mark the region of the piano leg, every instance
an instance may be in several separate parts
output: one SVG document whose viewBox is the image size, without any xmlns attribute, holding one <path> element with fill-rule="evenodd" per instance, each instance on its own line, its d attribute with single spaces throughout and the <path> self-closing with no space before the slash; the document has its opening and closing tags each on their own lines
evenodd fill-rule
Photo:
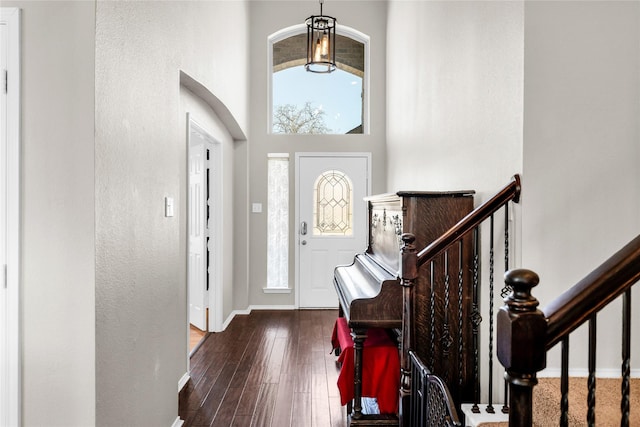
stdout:
<svg viewBox="0 0 640 427">
<path fill-rule="evenodd" d="M 344 312 L 342 306 L 339 301 L 338 306 L 338 316 L 339 318 L 343 318 L 344 316 Z M 340 355 L 342 350 L 340 347 L 341 346 L 338 346 L 334 348 L 334 352 L 335 356 L 339 356 Z"/>
<path fill-rule="evenodd" d="M 352 330 L 351 334 L 354 342 L 354 401 L 352 418 L 356 420 L 362 418 L 362 391 L 363 347 L 364 342 L 367 336 L 367 330 L 358 328 Z"/>
</svg>

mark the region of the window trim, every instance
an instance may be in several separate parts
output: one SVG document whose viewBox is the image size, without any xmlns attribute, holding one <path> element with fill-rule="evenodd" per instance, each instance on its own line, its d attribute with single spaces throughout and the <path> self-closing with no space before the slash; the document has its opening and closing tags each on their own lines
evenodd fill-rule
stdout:
<svg viewBox="0 0 640 427">
<path fill-rule="evenodd" d="M 306 34 L 306 24 L 300 23 L 280 30 L 272 34 L 267 37 L 267 128 L 266 130 L 268 135 L 281 135 L 273 132 L 273 94 L 272 90 L 273 60 L 273 45 L 278 42 L 287 38 L 300 34 Z M 356 40 L 364 45 L 364 66 L 363 89 L 364 93 L 363 108 L 363 135 L 368 135 L 370 132 L 370 75 L 370 37 L 367 35 L 353 28 L 339 24 L 336 28 L 336 34 Z"/>
</svg>

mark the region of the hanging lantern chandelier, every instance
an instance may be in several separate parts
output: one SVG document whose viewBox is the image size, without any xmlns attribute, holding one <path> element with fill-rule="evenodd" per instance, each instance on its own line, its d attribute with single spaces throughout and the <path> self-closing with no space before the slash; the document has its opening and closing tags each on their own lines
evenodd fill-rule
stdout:
<svg viewBox="0 0 640 427">
<path fill-rule="evenodd" d="M 319 0 L 320 6 L 320 15 L 313 15 L 306 19 L 307 31 L 307 60 L 305 67 L 307 71 L 318 73 L 330 73 L 336 69 L 335 54 L 335 37 L 336 19 L 332 17 L 323 15 L 322 9 L 324 0 Z"/>
</svg>

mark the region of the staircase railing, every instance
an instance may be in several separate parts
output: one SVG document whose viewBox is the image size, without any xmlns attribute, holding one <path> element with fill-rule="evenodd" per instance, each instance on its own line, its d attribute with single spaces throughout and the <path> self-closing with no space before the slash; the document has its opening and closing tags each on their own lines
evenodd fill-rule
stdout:
<svg viewBox="0 0 640 427">
<path fill-rule="evenodd" d="M 428 369 L 413 352 L 410 352 L 412 370 L 411 374 L 412 382 L 411 394 L 414 402 L 411 406 L 411 411 L 409 419 L 409 426 L 459 427 L 463 425 L 459 419 L 455 405 L 447 387 L 439 377 L 431 374 Z"/>
<path fill-rule="evenodd" d="M 431 374 L 442 378 L 458 408 L 463 401 L 474 403 L 474 411 L 480 412 L 478 405 L 480 398 L 480 337 L 479 328 L 482 317 L 480 308 L 480 257 L 481 249 L 480 227 L 488 219 L 489 235 L 490 306 L 489 313 L 489 353 L 493 352 L 493 315 L 494 215 L 504 207 L 504 249 L 505 271 L 509 270 L 509 202 L 518 203 L 521 188 L 519 175 L 515 175 L 510 183 L 491 198 L 475 209 L 444 234 L 420 251 L 415 246 L 415 236 L 406 233 L 402 237 L 400 276 L 403 289 L 403 314 L 401 368 L 401 425 L 406 425 L 411 406 L 419 405 L 411 394 L 412 381 L 410 351 L 415 352 L 414 356 Z M 428 314 L 420 313 L 427 321 L 426 327 L 421 324 L 421 335 L 427 334 L 425 348 L 416 345 L 416 331 L 415 322 L 416 310 L 427 310 Z M 431 294 L 425 302 L 415 302 L 414 291 L 416 286 L 429 287 Z M 492 373 L 493 353 L 488 356 L 489 370 L 489 412 L 493 411 L 492 400 Z M 420 268 L 430 268 L 430 283 L 418 283 Z M 502 288 L 501 294 L 506 295 L 511 289 Z M 445 272 L 438 278 L 436 271 Z M 457 274 L 448 273 L 458 268 Z"/>
<path fill-rule="evenodd" d="M 540 282 L 537 274 L 528 270 L 514 270 L 505 274 L 505 283 L 514 290 L 505 301 L 506 305 L 499 310 L 497 321 L 498 357 L 506 370 L 506 377 L 510 383 L 510 401 L 509 426 L 531 426 L 533 418 L 532 397 L 533 388 L 537 383 L 537 372 L 545 368 L 547 351 L 561 342 L 561 401 L 559 405 L 561 410 L 559 423 L 561 427 L 568 425 L 568 379 L 569 335 L 584 323 L 589 323 L 588 364 L 588 404 L 586 424 L 595 427 L 596 321 L 598 312 L 618 298 L 622 297 L 621 400 L 621 427 L 629 427 L 629 415 L 631 324 L 631 287 L 640 280 L 640 236 L 638 236 L 574 286 L 555 299 L 542 311 L 537 309 L 538 301 L 532 295 L 530 290 Z"/>
</svg>

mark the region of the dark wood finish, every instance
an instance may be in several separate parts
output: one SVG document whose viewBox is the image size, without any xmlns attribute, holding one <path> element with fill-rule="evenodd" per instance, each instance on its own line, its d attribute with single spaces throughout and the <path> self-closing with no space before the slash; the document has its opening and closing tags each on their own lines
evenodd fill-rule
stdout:
<svg viewBox="0 0 640 427">
<path fill-rule="evenodd" d="M 185 422 L 184 426 L 236 426 L 240 427 L 263 426 L 283 427 L 292 426 L 343 427 L 347 425 L 346 412 L 340 404 L 339 392 L 336 384 L 339 371 L 335 356 L 331 354 L 331 336 L 338 310 L 296 310 L 292 311 L 255 311 L 248 315 L 236 316 L 224 332 L 210 334 L 191 357 L 191 378 L 179 394 L 179 415 Z"/>
<path fill-rule="evenodd" d="M 630 324 L 631 287 L 640 280 L 640 236 L 637 236 L 583 279 L 551 302 L 543 312 L 537 309 L 538 302 L 531 294 L 531 289 L 538 284 L 538 276 L 529 270 L 514 270 L 506 274 L 505 281 L 513 290 L 498 314 L 498 357 L 507 370 L 507 378 L 511 384 L 510 390 L 511 404 L 509 426 L 531 425 L 532 413 L 532 390 L 537 382 L 536 375 L 546 365 L 546 352 L 557 344 L 561 342 L 561 414 L 560 425 L 568 425 L 568 406 L 569 338 L 571 333 L 588 321 L 589 325 L 589 340 L 588 419 L 590 424 L 595 422 L 595 368 L 596 314 L 619 297 L 623 296 L 622 319 L 622 373 L 621 426 L 629 426 L 629 370 L 631 337 Z"/>
<path fill-rule="evenodd" d="M 640 234 L 574 286 L 569 289 L 555 299 L 543 310 L 549 322 L 546 344 L 548 350 L 561 340 L 563 336 L 570 333 L 584 323 L 595 313 L 599 311 L 622 294 L 640 279 Z"/>
<path fill-rule="evenodd" d="M 417 253 L 415 245 L 415 235 L 408 233 L 404 233 L 401 237 L 402 241 L 401 256 L 401 267 L 400 274 L 403 291 L 403 322 L 401 342 L 401 349 L 411 349 L 413 346 L 412 302 L 415 282 L 418 277 L 418 272 L 416 260 Z M 400 359 L 401 372 L 399 401 L 399 426 L 410 426 L 408 410 L 410 405 L 410 396 L 412 387 L 409 355 L 409 351 L 401 351 L 401 361 Z"/>
<path fill-rule="evenodd" d="M 417 269 L 415 247 L 423 247 L 434 241 L 459 221 L 473 209 L 473 191 L 443 192 L 411 192 L 403 191 L 393 194 L 385 194 L 367 198 L 369 221 L 369 233 L 368 246 L 365 252 L 356 256 L 352 265 L 339 267 L 335 269 L 334 282 L 339 298 L 341 310 L 351 328 L 360 330 L 372 327 L 401 328 L 403 318 L 414 317 L 409 328 L 406 323 L 401 336 L 402 350 L 401 356 L 402 362 L 401 396 L 406 396 L 410 382 L 408 376 L 410 369 L 407 357 L 409 346 L 422 357 L 431 347 L 428 342 L 431 332 L 431 314 L 425 311 L 425 307 L 430 307 L 431 287 L 440 285 L 430 283 L 430 271 L 425 268 Z M 458 288 L 454 285 L 450 288 L 449 313 L 445 315 L 440 303 L 436 304 L 438 308 L 437 318 L 450 317 L 449 334 L 462 334 L 470 340 L 471 329 L 461 332 L 453 325 L 458 317 Z M 406 233 L 412 233 L 413 253 L 413 267 L 406 262 L 401 266 L 405 274 L 412 267 L 415 271 L 415 277 L 411 278 L 405 276 L 401 282 L 400 252 L 402 243 L 402 235 Z M 451 269 L 451 276 L 457 278 L 460 267 L 458 261 L 458 248 L 451 250 L 452 261 L 448 265 Z M 471 307 L 471 294 L 465 291 L 462 303 L 464 315 L 468 317 Z M 463 258 L 465 275 L 470 275 L 470 244 Z M 359 396 L 356 392 L 353 419 L 358 421 L 362 416 L 358 410 Z M 457 364 L 451 367 L 451 372 L 459 372 Z M 437 261 L 438 268 L 443 268 L 442 261 Z M 357 349 L 353 348 L 357 360 Z M 442 326 L 441 322 L 433 328 Z"/>
<path fill-rule="evenodd" d="M 505 378 L 511 383 L 509 399 L 512 405 L 529 409 L 518 411 L 510 411 L 509 416 L 510 425 L 519 426 L 531 426 L 533 417 L 532 404 L 532 394 L 533 388 L 537 382 L 536 374 L 546 366 L 546 352 L 544 348 L 544 342 L 546 330 L 546 323 L 543 313 L 537 309 L 538 302 L 531 294 L 531 289 L 539 283 L 539 279 L 536 274 L 528 270 L 521 269 L 508 272 L 505 276 L 505 282 L 514 290 L 505 301 L 506 305 L 499 310 L 497 317 L 498 342 L 497 346 L 498 358 L 506 370 Z M 533 346 L 520 346 L 516 343 L 529 340 Z"/>
<path fill-rule="evenodd" d="M 415 249 L 428 247 L 466 217 L 473 209 L 473 191 L 438 193 L 401 193 L 403 201 L 403 232 L 411 235 L 404 238 L 406 242 L 413 236 L 412 248 L 402 252 L 402 269 L 400 275 L 405 293 L 402 353 L 402 365 L 403 377 L 411 371 L 407 352 L 412 349 L 432 372 L 442 377 L 457 403 L 471 400 L 473 389 L 473 359 L 471 350 L 472 330 L 470 319 L 472 308 L 472 287 L 468 285 L 459 290 L 459 282 L 470 284 L 472 276 L 472 246 L 469 238 L 465 238 L 462 254 L 458 245 L 453 245 L 446 250 L 446 260 L 444 254 L 435 254 L 424 266 L 419 263 L 420 252 L 415 253 Z M 410 386 L 410 379 L 402 379 L 403 388 Z M 462 355 L 457 352 L 459 342 L 464 343 Z M 460 317 L 465 320 L 461 329 L 458 321 Z M 400 396 L 406 396 L 406 390 L 402 390 Z"/>
<path fill-rule="evenodd" d="M 349 421 L 349 426 L 371 427 L 392 426 L 398 426 L 398 420 L 396 416 L 388 414 L 383 414 L 379 415 L 362 415 L 357 419 L 351 418 Z"/>
<path fill-rule="evenodd" d="M 418 265 L 420 266 L 427 262 L 457 241 L 462 236 L 470 232 L 478 226 L 508 202 L 511 201 L 518 204 L 521 191 L 521 183 L 519 175 L 514 175 L 510 184 L 506 186 L 494 196 L 476 208 L 473 212 L 466 216 L 456 224 L 419 252 L 418 257 Z"/>
<path fill-rule="evenodd" d="M 336 267 L 334 275 L 334 283 L 338 296 L 342 315 L 348 320 L 350 328 L 359 328 L 379 327 L 384 328 L 397 328 L 401 327 L 402 305 L 402 291 L 398 284 L 397 276 L 392 275 L 389 271 L 383 268 L 367 252 L 356 255 L 353 263 L 349 266 Z"/>
<path fill-rule="evenodd" d="M 433 199 L 444 203 L 435 204 L 414 217 L 431 222 L 416 228 L 421 232 L 434 233 L 426 235 L 414 232 L 409 226 L 405 231 L 416 235 L 416 247 L 422 248 L 417 255 L 418 276 L 411 298 L 413 304 L 405 310 L 405 322 L 402 328 L 411 330 L 413 335 L 412 348 L 433 373 L 443 378 L 457 404 L 473 401 L 474 387 L 473 325 L 471 320 L 473 315 L 473 284 L 472 258 L 474 241 L 473 232 L 485 220 L 510 201 L 518 202 L 521 190 L 520 177 L 516 174 L 510 183 L 491 198 L 472 211 L 468 205 L 456 204 L 456 198 Z M 403 354 L 410 348 L 403 344 Z M 456 271 L 461 275 L 456 277 Z"/>
<path fill-rule="evenodd" d="M 544 345 L 545 336 L 547 329 L 547 323 L 542 312 L 537 309 L 539 303 L 531 294 L 531 289 L 539 284 L 539 277 L 532 271 L 523 269 L 511 270 L 505 274 L 505 281 L 514 291 L 505 299 L 505 305 L 499 311 L 497 317 L 497 326 L 499 338 L 497 346 L 498 358 L 507 371 L 522 374 L 529 374 L 543 369 L 546 364 Z M 533 350 L 517 344 L 522 341 L 536 341 Z"/>
<path fill-rule="evenodd" d="M 362 419 L 362 403 L 361 399 L 362 395 L 362 376 L 363 352 L 364 342 L 367 336 L 365 328 L 354 328 L 352 331 L 352 336 L 354 348 L 354 389 L 353 412 L 352 419 Z M 349 424 L 353 424 L 353 420 L 352 422 Z"/>
</svg>

